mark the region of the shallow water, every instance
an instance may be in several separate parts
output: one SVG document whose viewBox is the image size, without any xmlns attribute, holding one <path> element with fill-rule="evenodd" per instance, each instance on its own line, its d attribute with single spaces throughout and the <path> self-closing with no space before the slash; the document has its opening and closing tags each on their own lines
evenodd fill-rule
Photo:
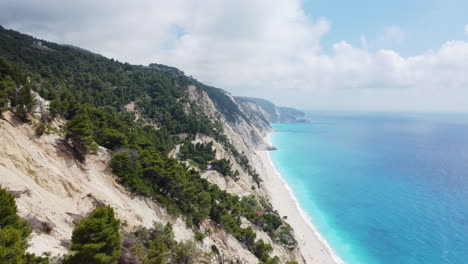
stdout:
<svg viewBox="0 0 468 264">
<path fill-rule="evenodd" d="M 334 113 L 308 113 L 311 124 L 274 124 L 274 129 L 278 132 L 271 135 L 271 140 L 278 149 L 270 154 L 277 169 L 292 188 L 302 207 L 311 217 L 314 224 L 341 258 L 351 264 L 437 264 L 450 263 L 463 264 L 468 263 L 468 115 L 434 114 Z"/>
</svg>

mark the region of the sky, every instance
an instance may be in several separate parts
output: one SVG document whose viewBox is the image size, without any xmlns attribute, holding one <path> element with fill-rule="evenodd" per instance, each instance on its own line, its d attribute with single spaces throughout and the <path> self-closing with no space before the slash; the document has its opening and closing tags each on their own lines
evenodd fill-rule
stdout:
<svg viewBox="0 0 468 264">
<path fill-rule="evenodd" d="M 57 0 L 0 0 L 0 25 L 55 42 L 75 45 L 120 61 L 146 65 L 154 62 L 177 67 L 200 81 L 226 90 L 235 95 L 265 98 L 279 105 L 298 107 L 302 109 L 424 111 L 447 111 L 468 112 L 468 1 L 464 0 L 398 0 L 388 1 L 286 0 L 141 0 L 135 1 L 113 0 L 83 0 L 79 1 Z"/>
</svg>

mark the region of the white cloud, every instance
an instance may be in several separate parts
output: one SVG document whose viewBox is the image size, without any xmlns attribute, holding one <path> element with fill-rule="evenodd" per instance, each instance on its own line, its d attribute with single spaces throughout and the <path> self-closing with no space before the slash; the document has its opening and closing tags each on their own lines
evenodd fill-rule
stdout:
<svg viewBox="0 0 468 264">
<path fill-rule="evenodd" d="M 394 42 L 398 43 L 403 41 L 405 37 L 405 33 L 404 30 L 397 26 L 388 26 L 390 27 L 386 27 L 383 34 L 380 38 L 379 40 L 385 42 Z"/>
<path fill-rule="evenodd" d="M 366 37 L 365 36 L 361 36 L 360 38 L 361 46 L 363 49 L 367 50 L 369 45 L 368 46 L 368 41 Z"/>
<path fill-rule="evenodd" d="M 367 51 L 367 40 L 363 36 L 361 48 L 355 47 L 344 41 L 334 45 L 331 55 L 322 51 L 320 41 L 330 29 L 330 22 L 324 19 L 312 19 L 303 12 L 301 0 L 280 1 L 262 0 L 228 0 L 182 1 L 142 0 L 137 3 L 113 0 L 93 1 L 30 0 L 26 1 L 6 1 L 0 4 L 0 21 L 2 25 L 58 42 L 74 44 L 119 60 L 145 64 L 156 62 L 175 66 L 206 83 L 230 90 L 233 94 L 264 97 L 281 104 L 298 105 L 304 107 L 351 108 L 393 108 L 468 109 L 468 105 L 460 100 L 468 97 L 468 42 L 448 41 L 439 48 L 413 57 L 403 57 L 393 50 L 383 49 L 373 52 Z M 402 29 L 393 26 L 387 28 L 381 37 L 382 41 L 402 42 L 406 34 Z"/>
</svg>

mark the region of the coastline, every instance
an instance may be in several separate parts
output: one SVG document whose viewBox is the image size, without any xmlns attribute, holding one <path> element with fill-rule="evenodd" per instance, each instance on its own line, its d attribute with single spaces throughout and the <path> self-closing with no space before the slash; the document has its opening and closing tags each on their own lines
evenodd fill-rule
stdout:
<svg viewBox="0 0 468 264">
<path fill-rule="evenodd" d="M 281 216 L 287 216 L 287 221 L 293 229 L 302 255 L 307 263 L 336 264 L 342 264 L 345 262 L 339 258 L 327 242 L 314 226 L 310 218 L 307 214 L 300 206 L 291 188 L 276 169 L 271 159 L 269 151 L 258 151 L 255 153 L 260 157 L 264 181 L 264 185 L 269 195 L 273 206 L 277 209 Z M 268 134 L 264 139 L 268 144 L 272 145 Z"/>
</svg>

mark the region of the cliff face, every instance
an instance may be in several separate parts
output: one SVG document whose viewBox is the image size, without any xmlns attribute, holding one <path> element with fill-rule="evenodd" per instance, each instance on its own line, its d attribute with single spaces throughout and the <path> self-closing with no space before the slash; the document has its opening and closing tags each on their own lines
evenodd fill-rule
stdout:
<svg viewBox="0 0 468 264">
<path fill-rule="evenodd" d="M 0 120 L 0 133 L 2 137 L 0 144 L 0 184 L 16 195 L 19 213 L 24 218 L 30 220 L 34 228 L 29 251 L 38 254 L 49 251 L 53 256 L 67 253 L 73 228 L 77 220 L 85 216 L 95 207 L 101 204 L 108 204 L 114 208 L 119 219 L 126 223 L 128 230 L 140 225 L 151 227 L 154 222 L 173 224 L 176 241 L 195 240 L 194 231 L 187 227 L 183 219 L 172 217 L 165 209 L 153 200 L 132 194 L 117 182 L 108 165 L 111 156 L 105 148 L 100 147 L 96 155 L 89 155 L 85 164 L 78 162 L 64 142 L 60 134 L 48 134 L 38 138 L 35 134 L 33 126 L 17 121 L 11 112 L 5 112 L 5 120 Z M 246 156 L 254 169 L 261 167 L 261 160 L 254 151 L 272 148 L 264 139 L 267 133 L 272 131 L 261 108 L 253 104 L 239 104 L 228 94 L 223 92 L 228 99 L 235 103 L 238 108 L 247 118 L 237 117 L 235 122 L 228 122 L 226 116 L 221 114 L 216 104 L 202 88 L 191 85 L 187 91 L 187 99 L 200 106 L 209 117 L 220 122 L 229 141 L 238 151 Z M 223 176 L 215 171 L 208 170 L 201 176 L 230 193 L 242 196 L 253 195 L 262 199 L 267 199 L 266 192 L 237 161 L 226 147 L 209 136 L 198 134 L 194 142 L 214 142 L 217 159 L 225 158 L 231 161 L 234 169 L 241 173 L 238 180 Z M 202 230 L 215 230 L 197 245 L 205 252 L 211 252 L 211 245 L 216 245 L 226 260 L 238 260 L 244 263 L 259 263 L 258 259 L 241 243 L 214 223 L 208 220 L 202 224 Z M 301 260 L 298 250 L 291 250 L 273 240 L 262 230 L 243 219 L 243 227 L 252 226 L 258 237 L 273 246 L 272 256 L 278 256 L 282 263 L 292 260 Z M 58 128 L 61 124 L 56 122 L 52 125 Z M 47 102 L 39 98 L 43 104 Z"/>
<path fill-rule="evenodd" d="M 301 118 L 306 114 L 294 108 L 285 107 L 281 107 L 277 106 L 270 102 L 266 100 L 258 98 L 240 97 L 235 97 L 236 101 L 245 108 L 250 110 L 251 115 L 258 116 L 259 118 L 263 118 L 269 123 L 290 123 L 305 122 L 305 120 Z"/>
<path fill-rule="evenodd" d="M 210 118 L 219 120 L 223 125 L 224 131 L 233 145 L 241 152 L 246 155 L 252 167 L 260 176 L 262 180 L 265 172 L 263 162 L 257 151 L 262 150 L 270 150 L 274 148 L 269 141 L 265 140 L 267 134 L 273 131 L 267 120 L 267 114 L 262 107 L 252 102 L 246 102 L 240 103 L 235 98 L 224 92 L 225 96 L 235 103 L 244 116 L 238 116 L 235 122 L 229 122 L 224 115 L 219 115 L 219 110 L 216 104 L 204 90 L 195 86 L 190 86 L 188 93 L 188 97 L 194 102 L 203 107 L 205 113 L 209 114 Z M 233 167 L 239 170 L 240 174 L 239 180 L 235 181 L 230 178 L 227 178 L 214 171 L 208 171 L 201 177 L 206 177 L 209 181 L 216 184 L 228 192 L 242 196 L 247 195 L 253 195 L 262 200 L 269 201 L 268 191 L 264 188 L 262 184 L 256 185 L 251 176 L 242 167 L 231 154 L 220 144 L 214 144 L 218 158 L 224 158 L 228 159 L 233 163 Z M 299 263 L 304 263 L 299 248 L 291 249 L 271 239 L 265 232 L 244 220 L 244 227 L 248 226 L 252 226 L 259 238 L 269 243 L 273 246 L 272 256 L 279 256 L 282 264 L 293 259 Z M 201 135 L 199 135 L 196 141 L 209 142 L 214 139 Z"/>
<path fill-rule="evenodd" d="M 68 252 L 67 247 L 70 241 L 74 224 L 77 220 L 85 216 L 95 207 L 100 204 L 108 204 L 114 208 L 119 219 L 128 224 L 129 229 L 140 225 L 151 227 L 154 221 L 161 223 L 172 223 L 176 241 L 195 240 L 194 232 L 187 227 L 183 219 L 172 217 L 166 210 L 157 203 L 148 198 L 133 195 L 120 185 L 108 167 L 110 156 L 105 148 L 100 147 L 96 155 L 89 155 L 85 164 L 79 163 L 64 145 L 60 136 L 52 134 L 37 138 L 32 127 L 27 124 L 20 123 L 9 113 L 4 113 L 6 120 L 0 120 L 0 133 L 2 137 L 0 144 L 0 184 L 16 195 L 16 200 L 20 216 L 29 220 L 33 225 L 34 231 L 30 241 L 30 252 L 38 254 L 49 252 L 53 255 L 60 255 Z M 257 263 L 256 257 L 231 235 L 218 228 L 212 223 L 207 220 L 202 227 L 218 231 L 206 238 L 198 246 L 206 252 L 210 252 L 212 245 L 217 245 L 226 259 L 238 259 L 245 263 Z"/>
</svg>

